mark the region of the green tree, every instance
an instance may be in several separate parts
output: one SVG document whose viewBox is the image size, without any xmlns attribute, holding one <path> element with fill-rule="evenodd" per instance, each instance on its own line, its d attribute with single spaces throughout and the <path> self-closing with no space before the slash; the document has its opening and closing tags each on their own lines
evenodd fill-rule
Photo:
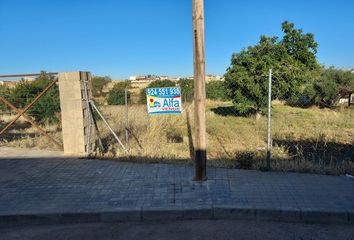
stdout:
<svg viewBox="0 0 354 240">
<path fill-rule="evenodd" d="M 157 80 L 150 83 L 149 84 L 147 88 L 156 88 L 171 87 L 175 87 L 176 85 L 176 83 L 170 80 Z M 146 104 L 146 88 L 145 88 L 140 91 L 140 103 L 145 104 Z"/>
<path fill-rule="evenodd" d="M 10 100 L 11 93 L 11 89 L 10 88 L 6 86 L 0 85 L 0 96 L 4 97 L 6 100 Z M 4 111 L 9 109 L 8 108 L 1 100 L 0 102 L 0 111 Z"/>
<path fill-rule="evenodd" d="M 29 82 L 23 81 L 18 82 L 12 90 L 12 92 L 10 98 L 10 100 L 14 106 L 15 105 L 18 108 L 24 108 L 27 103 L 28 103 L 33 99 L 40 89 L 38 89 L 35 87 Z"/>
<path fill-rule="evenodd" d="M 110 77 L 107 76 L 103 77 L 97 76 L 93 76 L 92 79 L 92 93 L 94 97 L 98 97 L 103 95 L 103 90 L 106 85 L 111 81 L 112 81 Z"/>
<path fill-rule="evenodd" d="M 107 102 L 110 105 L 124 105 L 125 103 L 125 89 L 128 88 L 128 89 L 131 88 L 131 82 L 129 81 L 123 81 L 116 83 L 110 92 L 108 93 Z M 127 92 L 128 102 L 130 102 L 130 93 L 129 91 Z"/>
<path fill-rule="evenodd" d="M 207 99 L 220 100 L 225 101 L 230 100 L 230 99 L 227 94 L 227 90 L 223 81 L 211 81 L 206 83 L 206 95 Z"/>
<path fill-rule="evenodd" d="M 185 79 L 183 78 L 178 81 L 178 84 L 181 89 L 182 99 L 183 102 L 189 102 L 193 101 L 194 93 L 194 80 L 192 79 Z"/>
<path fill-rule="evenodd" d="M 287 53 L 295 59 L 295 60 L 300 62 L 305 65 L 307 69 L 311 70 L 315 70 L 319 68 L 316 57 L 318 44 L 314 39 L 314 34 L 310 33 L 303 34 L 303 29 L 294 29 L 294 24 L 287 21 L 282 23 L 282 30 L 285 34 L 281 42 L 287 49 Z"/>
<path fill-rule="evenodd" d="M 60 101 L 59 90 L 58 85 L 55 84 L 47 93 L 40 98 L 40 100 L 29 109 L 29 114 L 33 115 L 37 121 L 42 122 L 47 121 L 54 122 L 57 120 L 54 113 L 56 112 L 60 112 Z M 44 74 L 39 77 L 34 81 L 30 84 L 33 92 L 34 93 L 33 98 L 42 92 L 45 88 L 47 86 L 54 80 L 54 76 L 49 76 Z"/>
<path fill-rule="evenodd" d="M 303 94 L 310 104 L 315 104 L 322 107 L 331 107 L 335 106 L 338 102 L 340 98 L 347 96 L 354 92 L 354 74 L 350 71 L 346 71 L 332 67 L 327 69 L 323 72 L 318 80 L 308 85 L 305 89 Z"/>
<path fill-rule="evenodd" d="M 45 87 L 54 81 L 54 77 L 49 76 L 44 73 L 32 82 L 22 81 L 16 85 L 14 89 L 11 92 L 10 100 L 16 107 L 20 108 L 24 108 L 28 104 L 33 101 L 34 98 L 43 91 Z M 54 122 L 56 119 L 54 113 L 60 111 L 60 104 L 59 89 L 57 85 L 55 85 L 44 95 L 28 110 L 28 114 L 33 117 L 39 122 L 42 123 L 46 121 Z"/>
<path fill-rule="evenodd" d="M 279 41 L 278 37 L 271 37 L 261 36 L 259 43 L 257 45 L 244 49 L 240 52 L 232 55 L 231 65 L 227 70 L 225 77 L 225 85 L 228 95 L 234 103 L 237 110 L 242 113 L 254 111 L 259 112 L 263 111 L 267 105 L 268 81 L 268 73 L 269 69 L 273 69 L 273 83 L 272 94 L 274 99 L 291 100 L 296 99 L 302 90 L 304 84 L 317 77 L 321 68 L 316 59 L 317 45 L 312 34 L 303 34 L 302 30 L 294 29 L 294 25 L 285 21 L 282 25 L 282 29 L 284 33 L 283 39 Z"/>
</svg>

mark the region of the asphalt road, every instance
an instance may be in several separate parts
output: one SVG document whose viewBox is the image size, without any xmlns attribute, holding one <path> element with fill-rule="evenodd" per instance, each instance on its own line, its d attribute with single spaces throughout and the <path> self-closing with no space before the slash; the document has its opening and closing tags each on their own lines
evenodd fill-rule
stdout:
<svg viewBox="0 0 354 240">
<path fill-rule="evenodd" d="M 354 239 L 354 227 L 351 225 L 336 225 L 314 224 L 253 221 L 227 220 L 193 220 L 189 221 L 149 222 L 104 223 L 77 224 L 65 225 L 27 226 L 20 226 L 0 229 L 0 240 L 31 239 L 45 240 L 80 239 L 88 240 L 115 239 L 120 239 L 147 240 L 151 239 L 158 240 L 170 240 L 181 239 L 196 240 L 239 239 L 250 239 L 255 240 L 260 239 L 264 240 L 271 239 L 312 240 L 319 239 L 323 240 L 330 239 L 346 239 L 350 240 Z"/>
</svg>

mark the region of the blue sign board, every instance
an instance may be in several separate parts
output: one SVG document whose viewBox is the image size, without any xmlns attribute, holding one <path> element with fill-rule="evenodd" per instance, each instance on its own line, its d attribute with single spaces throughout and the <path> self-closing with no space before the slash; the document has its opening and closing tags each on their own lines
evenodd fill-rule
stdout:
<svg viewBox="0 0 354 240">
<path fill-rule="evenodd" d="M 181 97 L 181 89 L 178 87 L 169 87 L 167 88 L 150 88 L 146 89 L 147 100 L 148 112 L 150 114 L 181 114 L 182 110 Z"/>
</svg>

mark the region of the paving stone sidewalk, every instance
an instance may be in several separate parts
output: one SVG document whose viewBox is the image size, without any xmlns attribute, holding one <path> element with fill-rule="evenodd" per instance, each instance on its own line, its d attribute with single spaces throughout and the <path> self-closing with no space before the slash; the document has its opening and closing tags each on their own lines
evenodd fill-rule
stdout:
<svg viewBox="0 0 354 240">
<path fill-rule="evenodd" d="M 25 222 L 37 222 L 41 223 L 107 221 L 170 219 L 190 219 L 203 218 L 207 219 L 244 218 L 293 221 L 334 222 L 354 223 L 354 181 L 344 176 L 328 176 L 308 174 L 250 171 L 212 168 L 208 169 L 208 181 L 201 183 L 192 181 L 193 171 L 191 166 L 181 165 L 126 163 L 115 161 L 76 159 L 69 159 L 58 156 L 24 159 L 2 154 L 5 150 L 0 147 L 0 225 Z"/>
</svg>

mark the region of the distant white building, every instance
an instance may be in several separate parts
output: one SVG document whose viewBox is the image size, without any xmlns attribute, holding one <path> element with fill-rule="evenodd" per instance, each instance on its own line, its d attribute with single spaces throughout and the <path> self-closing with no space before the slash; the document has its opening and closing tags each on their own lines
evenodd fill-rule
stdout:
<svg viewBox="0 0 354 240">
<path fill-rule="evenodd" d="M 142 81 L 147 79 L 147 77 L 145 76 L 130 76 L 129 79 L 131 81 Z"/>
<path fill-rule="evenodd" d="M 146 81 L 163 80 L 168 80 L 169 78 L 169 76 L 165 76 L 149 75 L 144 75 L 146 76 L 141 75 L 139 76 L 130 76 L 129 79 L 131 81 Z"/>
<path fill-rule="evenodd" d="M 18 82 L 19 81 L 2 81 L 4 80 L 0 81 L 0 85 L 3 86 L 9 87 L 10 88 L 14 88 Z"/>
<path fill-rule="evenodd" d="M 216 75 L 206 75 L 205 80 L 206 78 L 207 83 L 209 81 L 221 81 L 224 79 L 220 76 Z"/>
<path fill-rule="evenodd" d="M 344 96 L 343 97 L 339 99 L 338 104 L 339 105 L 346 105 L 350 106 L 354 104 L 354 93 L 349 93 L 348 95 Z"/>
<path fill-rule="evenodd" d="M 23 77 L 21 80 L 28 82 L 32 82 L 35 81 L 35 78 L 31 77 Z"/>
<path fill-rule="evenodd" d="M 170 78 L 167 76 L 159 76 L 158 79 L 161 80 L 167 80 Z"/>
<path fill-rule="evenodd" d="M 182 78 L 178 77 L 175 77 L 170 79 L 173 81 L 178 81 Z"/>
</svg>

